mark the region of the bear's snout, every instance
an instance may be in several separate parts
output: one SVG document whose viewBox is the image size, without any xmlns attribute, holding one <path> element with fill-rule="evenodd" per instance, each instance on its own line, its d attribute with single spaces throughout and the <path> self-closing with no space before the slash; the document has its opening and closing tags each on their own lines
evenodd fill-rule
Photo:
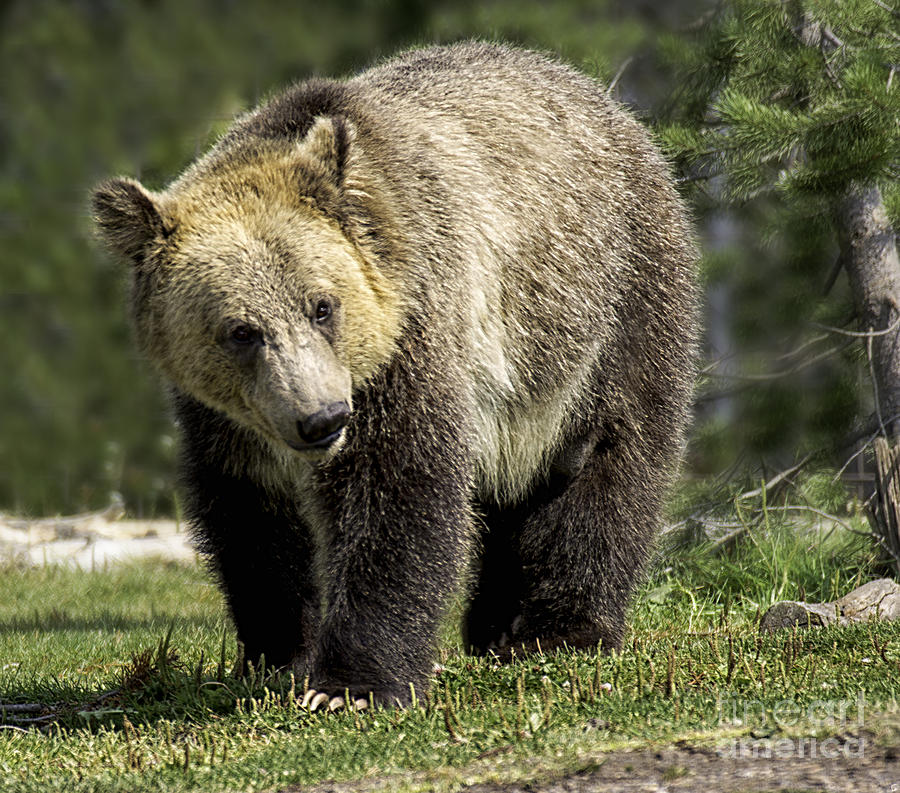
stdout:
<svg viewBox="0 0 900 793">
<path fill-rule="evenodd" d="M 297 421 L 297 431 L 300 438 L 306 446 L 326 447 L 336 440 L 341 431 L 348 423 L 352 411 L 346 401 L 340 401 L 332 403 L 321 410 L 304 419 Z"/>
</svg>

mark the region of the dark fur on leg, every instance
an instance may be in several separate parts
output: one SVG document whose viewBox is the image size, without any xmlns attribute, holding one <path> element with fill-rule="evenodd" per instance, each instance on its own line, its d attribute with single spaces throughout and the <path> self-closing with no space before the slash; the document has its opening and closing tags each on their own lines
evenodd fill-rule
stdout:
<svg viewBox="0 0 900 793">
<path fill-rule="evenodd" d="M 281 667 L 307 655 L 315 639 L 319 622 L 319 596 L 311 574 L 313 553 L 309 535 L 293 501 L 265 489 L 247 475 L 230 473 L 227 464 L 242 443 L 251 443 L 225 417 L 182 395 L 175 395 L 174 404 L 182 435 L 182 480 L 186 510 L 198 548 L 205 555 L 211 570 L 218 577 L 237 628 L 238 638 L 245 645 L 244 660 L 258 667 L 262 655 L 268 667 Z"/>
<path fill-rule="evenodd" d="M 372 388 L 358 396 L 353 424 L 343 454 L 321 469 L 319 486 L 323 508 L 332 526 L 329 544 L 321 549 L 325 612 L 310 676 L 310 687 L 341 697 L 347 687 L 352 697 L 373 695 L 375 702 L 406 705 L 411 701 L 410 684 L 422 696 L 432 670 L 438 626 L 458 583 L 471 544 L 470 467 L 456 395 L 420 381 L 417 369 L 432 353 L 418 342 L 415 349 L 395 363 Z M 446 364 L 436 363 L 428 370 L 446 368 Z"/>
<path fill-rule="evenodd" d="M 595 647 L 599 642 L 606 651 L 621 648 L 624 636 L 626 610 L 649 553 L 658 524 L 665 479 L 660 459 L 652 447 L 643 447 L 639 433 L 618 430 L 602 439 L 565 491 L 534 513 L 524 526 L 520 546 L 525 574 L 530 589 L 525 599 L 521 630 L 514 637 L 515 644 L 533 648 L 538 639 L 543 650 L 565 645 L 571 648 Z"/>
<path fill-rule="evenodd" d="M 527 590 L 518 544 L 523 525 L 540 508 L 563 492 L 569 481 L 569 477 L 556 472 L 546 481 L 540 482 L 525 499 L 515 504 L 503 507 L 496 504 L 482 504 L 480 508 L 482 531 L 481 553 L 469 608 L 462 626 L 463 646 L 478 654 L 501 650 L 511 643 L 518 623 L 522 619 L 523 603 Z"/>
</svg>

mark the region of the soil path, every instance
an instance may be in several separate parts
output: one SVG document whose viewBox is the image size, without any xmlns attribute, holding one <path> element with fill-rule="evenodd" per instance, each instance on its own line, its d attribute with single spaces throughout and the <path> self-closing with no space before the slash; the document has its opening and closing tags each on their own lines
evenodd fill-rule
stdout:
<svg viewBox="0 0 900 793">
<path fill-rule="evenodd" d="M 831 738 L 820 744 L 807 739 L 780 744 L 762 744 L 755 747 L 730 747 L 724 751 L 698 747 L 685 743 L 658 749 L 612 751 L 600 754 L 582 770 L 561 776 L 539 775 L 521 782 L 449 785 L 446 781 L 429 786 L 429 777 L 423 774 L 344 783 L 325 783 L 313 786 L 283 788 L 279 793 L 370 793 L 396 790 L 404 781 L 415 791 L 437 790 L 470 793 L 741 793 L 768 791 L 826 791 L 830 793 L 900 793 L 900 746 L 877 744 L 873 735 L 862 734 Z"/>
</svg>

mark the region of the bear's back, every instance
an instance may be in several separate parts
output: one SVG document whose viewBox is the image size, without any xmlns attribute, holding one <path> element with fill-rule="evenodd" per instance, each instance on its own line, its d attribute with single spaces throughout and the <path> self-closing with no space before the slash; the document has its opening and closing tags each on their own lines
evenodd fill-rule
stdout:
<svg viewBox="0 0 900 793">
<path fill-rule="evenodd" d="M 646 391 L 680 388 L 670 373 L 682 370 L 694 323 L 693 251 L 689 226 L 665 165 L 643 128 L 592 79 L 551 58 L 502 45 L 470 42 L 406 52 L 347 81 L 313 79 L 292 87 L 237 122 L 217 148 L 223 157 L 256 139 L 301 140 L 319 116 L 344 117 L 354 130 L 345 175 L 348 210 L 401 255 L 379 262 L 416 311 L 424 314 L 435 343 L 458 351 L 453 359 L 464 369 L 451 375 L 471 390 L 477 411 L 482 475 L 490 492 L 513 491 L 517 481 L 526 481 L 565 434 L 571 415 L 586 412 L 582 400 L 618 403 L 637 377 Z"/>
</svg>

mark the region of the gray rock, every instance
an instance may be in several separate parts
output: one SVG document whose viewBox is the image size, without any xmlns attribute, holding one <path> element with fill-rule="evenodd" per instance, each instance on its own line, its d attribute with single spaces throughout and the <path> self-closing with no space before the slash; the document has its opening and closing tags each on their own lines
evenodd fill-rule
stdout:
<svg viewBox="0 0 900 793">
<path fill-rule="evenodd" d="M 869 582 L 852 591 L 836 601 L 829 603 L 809 603 L 801 601 L 781 601 L 769 608 L 760 620 L 760 630 L 769 632 L 796 626 L 800 628 L 819 627 L 836 623 L 843 625 L 873 619 L 889 620 L 900 619 L 900 584 L 890 579 L 885 578 Z"/>
<path fill-rule="evenodd" d="M 770 607 L 760 620 L 760 630 L 769 632 L 791 627 L 795 625 L 801 628 L 818 627 L 831 624 L 838 620 L 839 616 L 835 604 L 809 603 L 801 601 L 781 601 Z"/>
</svg>

